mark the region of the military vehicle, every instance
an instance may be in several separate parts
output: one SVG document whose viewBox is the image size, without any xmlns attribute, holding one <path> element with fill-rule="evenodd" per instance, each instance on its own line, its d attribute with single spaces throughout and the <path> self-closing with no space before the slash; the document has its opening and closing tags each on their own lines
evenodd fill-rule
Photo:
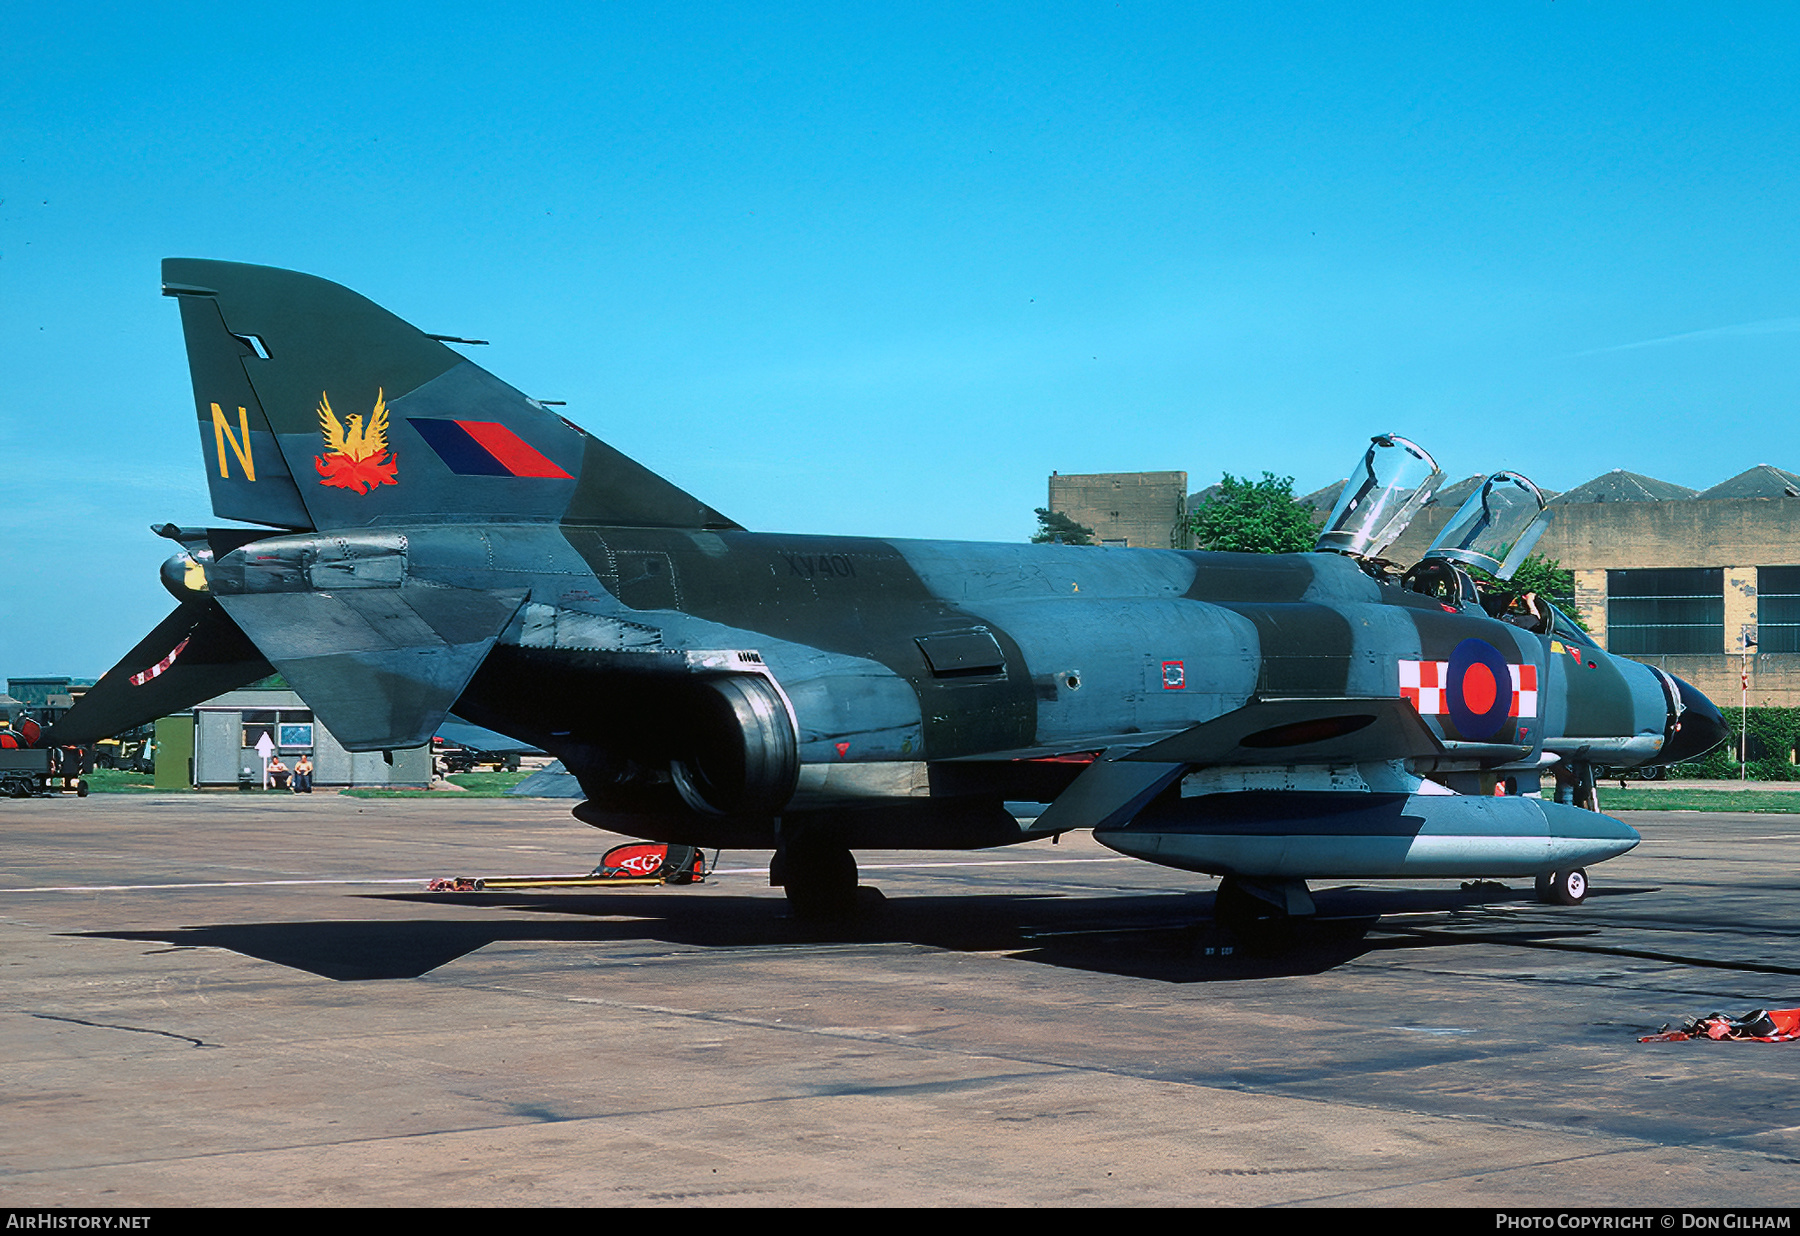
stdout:
<svg viewBox="0 0 1800 1236">
<path fill-rule="evenodd" d="M 1497 473 L 1450 522 L 1423 562 L 1403 575 L 1378 558 L 1443 476 L 1427 454 L 1403 438 L 1375 438 L 1311 554 L 1271 555 L 896 540 L 752 532 L 485 371 L 450 345 L 473 342 L 424 333 L 347 288 L 297 272 L 215 261 L 169 259 L 162 289 L 180 305 L 214 514 L 260 527 L 156 528 L 180 547 L 161 570 L 179 605 L 57 725 L 59 743 L 108 735 L 278 670 L 345 747 L 363 752 L 424 744 L 448 711 L 554 754 L 581 782 L 580 820 L 631 836 L 708 848 L 775 847 L 772 875 L 799 914 L 839 914 L 856 904 L 858 849 L 997 846 L 1082 828 L 1129 856 L 1224 877 L 1218 904 L 1225 918 L 1309 913 L 1308 878 L 1536 877 L 1544 897 L 1580 901 L 1588 867 L 1635 845 L 1635 832 L 1593 809 L 1593 768 L 1666 764 L 1700 755 L 1726 735 L 1718 710 L 1692 687 L 1652 668 L 1609 655 L 1544 602 L 1479 588 L 1467 567 L 1507 576 L 1539 527 L 1543 502 L 1524 478 Z"/>
</svg>

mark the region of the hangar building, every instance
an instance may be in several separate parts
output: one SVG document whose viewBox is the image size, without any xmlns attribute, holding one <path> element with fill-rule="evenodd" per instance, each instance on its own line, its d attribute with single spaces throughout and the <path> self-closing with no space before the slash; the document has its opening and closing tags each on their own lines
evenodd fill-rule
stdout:
<svg viewBox="0 0 1800 1236">
<path fill-rule="evenodd" d="M 1574 602 L 1598 641 L 1610 651 L 1664 667 L 1727 708 L 1741 701 L 1740 672 L 1748 676 L 1747 703 L 1800 708 L 1800 474 L 1761 464 L 1703 491 L 1617 469 L 1550 498 L 1554 516 L 1536 550 L 1574 573 Z M 1184 472 L 1051 476 L 1049 506 L 1094 529 L 1105 545 L 1159 546 L 1191 544 L 1168 533 Z M 1442 488 L 1386 556 L 1410 566 L 1483 477 L 1471 477 Z M 1301 498 L 1325 517 L 1341 489 L 1341 482 Z M 1210 495 L 1205 490 L 1181 497 L 1179 522 Z"/>
</svg>

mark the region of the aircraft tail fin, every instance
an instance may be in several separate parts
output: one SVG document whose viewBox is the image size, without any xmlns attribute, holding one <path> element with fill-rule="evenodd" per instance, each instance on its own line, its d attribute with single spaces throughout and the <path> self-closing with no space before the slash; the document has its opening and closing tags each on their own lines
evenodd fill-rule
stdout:
<svg viewBox="0 0 1800 1236">
<path fill-rule="evenodd" d="M 215 512 L 224 517 L 288 528 L 321 530 L 422 521 L 442 516 L 637 526 L 737 528 L 732 521 L 482 369 L 446 345 L 349 289 L 316 277 L 275 268 L 196 259 L 167 259 L 163 264 L 164 293 L 179 298 Z"/>
</svg>

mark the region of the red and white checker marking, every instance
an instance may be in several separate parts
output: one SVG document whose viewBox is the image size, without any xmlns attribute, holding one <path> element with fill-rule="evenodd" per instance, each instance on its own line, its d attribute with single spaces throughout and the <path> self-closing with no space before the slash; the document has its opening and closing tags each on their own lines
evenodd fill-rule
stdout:
<svg viewBox="0 0 1800 1236">
<path fill-rule="evenodd" d="M 1448 714 L 1445 690 L 1449 666 L 1448 661 L 1412 661 L 1402 660 L 1398 662 L 1400 695 L 1411 703 L 1422 717 Z"/>
<path fill-rule="evenodd" d="M 1538 709 L 1538 687 L 1537 668 L 1534 664 L 1514 665 L 1508 665 L 1511 673 L 1513 692 L 1509 717 L 1536 717 Z"/>
<path fill-rule="evenodd" d="M 1448 715 L 1449 661 L 1416 661 L 1400 660 L 1398 664 L 1400 694 L 1423 716 Z M 1519 665 L 1513 664 L 1509 666 L 1512 690 L 1508 716 L 1534 718 L 1538 710 L 1538 669 L 1532 664 Z"/>
</svg>

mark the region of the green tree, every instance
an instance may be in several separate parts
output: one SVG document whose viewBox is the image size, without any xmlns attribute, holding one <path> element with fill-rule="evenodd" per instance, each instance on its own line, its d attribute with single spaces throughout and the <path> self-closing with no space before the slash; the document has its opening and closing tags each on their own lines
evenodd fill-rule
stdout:
<svg viewBox="0 0 1800 1236">
<path fill-rule="evenodd" d="M 1037 507 L 1035 511 L 1039 526 L 1038 532 L 1030 538 L 1032 543 L 1044 543 L 1059 542 L 1064 544 L 1090 546 L 1094 544 L 1092 529 L 1077 523 L 1064 513 Z"/>
<path fill-rule="evenodd" d="M 1297 501 L 1292 494 L 1293 477 L 1279 477 L 1265 471 L 1261 481 L 1237 478 L 1224 473 L 1215 496 L 1191 515 L 1191 528 L 1199 548 L 1235 552 L 1287 553 L 1307 552 L 1313 548 L 1318 533 L 1313 510 Z"/>
<path fill-rule="evenodd" d="M 1574 602 L 1574 579 L 1571 571 L 1560 568 L 1559 560 L 1550 559 L 1533 553 L 1523 561 L 1510 580 L 1503 583 L 1484 572 L 1476 572 L 1500 589 L 1521 595 L 1534 593 L 1556 605 L 1582 631 L 1590 630 Z"/>
</svg>

